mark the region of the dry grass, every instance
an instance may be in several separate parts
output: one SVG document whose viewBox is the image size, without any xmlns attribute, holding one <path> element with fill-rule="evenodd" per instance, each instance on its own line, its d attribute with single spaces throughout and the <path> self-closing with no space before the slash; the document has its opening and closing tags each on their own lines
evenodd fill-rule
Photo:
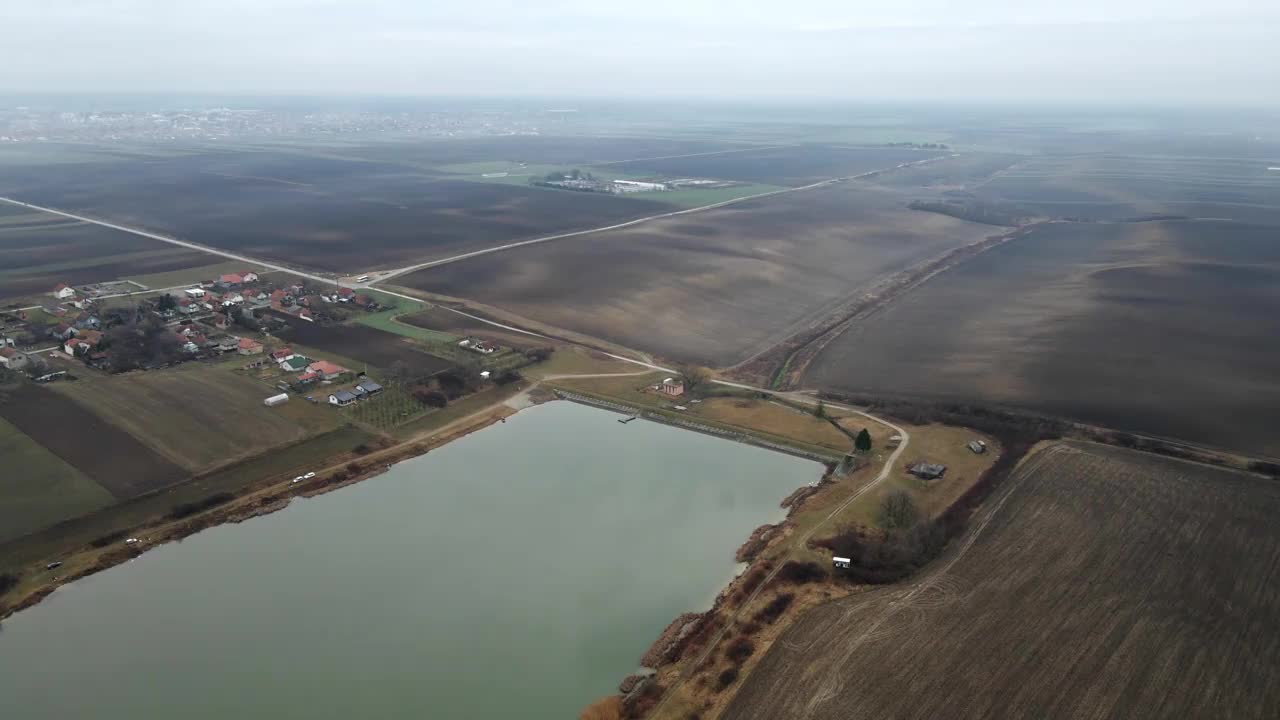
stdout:
<svg viewBox="0 0 1280 720">
<path fill-rule="evenodd" d="M 992 465 L 1003 449 L 995 438 L 966 428 L 936 424 L 918 426 L 899 423 L 910 435 L 910 442 L 903 458 L 904 464 L 879 487 L 869 493 L 867 499 L 850 508 L 850 513 L 841 520 L 870 526 L 875 524 L 875 514 L 882 498 L 893 490 L 904 489 L 910 493 L 921 511 L 935 517 L 948 507 L 976 482 L 983 472 Z M 865 427 L 872 436 L 874 455 L 886 455 L 892 451 L 886 448 L 887 439 L 894 433 L 888 427 L 861 417 L 848 417 L 838 422 L 855 433 Z M 906 472 L 905 463 L 923 461 L 943 464 L 948 468 L 944 478 L 927 483 Z M 974 454 L 965 445 L 974 439 L 985 440 L 989 449 L 982 455 Z"/>
<path fill-rule="evenodd" d="M 851 439 L 824 419 L 818 418 L 811 413 L 767 400 L 748 398 L 709 398 L 695 405 L 689 405 L 691 415 L 749 428 L 813 445 L 817 445 L 848 453 L 853 447 Z"/>
</svg>

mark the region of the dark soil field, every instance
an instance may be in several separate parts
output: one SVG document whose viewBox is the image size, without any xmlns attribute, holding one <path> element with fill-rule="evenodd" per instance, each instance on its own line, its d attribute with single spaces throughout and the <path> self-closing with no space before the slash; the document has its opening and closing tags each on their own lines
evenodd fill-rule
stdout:
<svg viewBox="0 0 1280 720">
<path fill-rule="evenodd" d="M 409 369 L 422 374 L 435 374 L 453 366 L 449 361 L 417 350 L 408 338 L 359 324 L 323 325 L 290 318 L 290 329 L 280 332 L 280 338 L 287 342 L 296 343 L 368 363 L 372 366 L 384 370 L 399 362 Z M 357 367 L 348 369 L 359 371 L 364 369 Z"/>
<path fill-rule="evenodd" d="M 187 473 L 128 434 L 62 394 L 28 383 L 0 392 L 0 416 L 26 435 L 120 499 L 128 498 L 166 486 L 184 479 Z"/>
<path fill-rule="evenodd" d="M 848 183 L 749 201 L 709 211 L 646 223 L 635 227 L 520 248 L 423 271 L 398 279 L 399 284 L 488 304 L 528 318 L 675 359 L 720 366 L 731 365 L 783 339 L 796 324 L 818 315 L 879 278 L 950 249 L 997 233 L 995 229 L 904 207 L 909 197 L 861 183 Z"/>
<path fill-rule="evenodd" d="M 650 138 L 530 135 L 409 143 L 393 142 L 357 145 L 332 149 L 333 154 L 368 161 L 410 164 L 427 167 L 489 161 L 501 161 L 578 166 L 638 159 L 723 151 L 748 147 L 741 144 L 716 141 Z"/>
<path fill-rule="evenodd" d="M 805 718 L 815 720 L 974 718 L 1272 718 L 1280 716 L 1280 686 L 1272 680 L 1280 657 L 1280 530 L 1280 485 L 1273 481 L 1139 453 L 1081 443 L 1055 443 L 1029 457 L 975 516 L 967 532 L 916 578 L 833 601 L 808 612 L 775 643 L 746 680 L 721 717 L 730 720 Z"/>
<path fill-rule="evenodd" d="M 1113 154 L 1064 157 L 1043 157 L 1025 160 L 975 191 L 980 197 L 1031 206 L 1047 216 L 1105 220 L 1118 220 L 1155 215 L 1177 215 L 1202 218 L 1221 218 L 1280 226 L 1280 172 L 1268 171 L 1268 166 L 1277 164 L 1263 159 L 1195 157 L 1147 157 Z"/>
<path fill-rule="evenodd" d="M 182 156 L 141 162 L 125 160 L 10 169 L 0 181 L 0 195 L 165 233 L 209 246 L 308 267 L 344 272 L 408 264 L 530 237 L 604 225 L 668 210 L 669 206 L 652 200 L 455 180 L 420 169 L 376 163 L 250 153 L 229 158 L 223 154 Z"/>
<path fill-rule="evenodd" d="M 0 300 L 48 293 L 59 283 L 78 285 L 116 279 L 124 276 L 168 271 L 209 264 L 213 256 L 114 230 L 30 210 L 0 202 Z"/>
<path fill-rule="evenodd" d="M 744 152 L 638 161 L 613 164 L 612 169 L 639 175 L 650 174 L 675 177 L 713 178 L 783 186 L 800 186 L 831 178 L 851 176 L 939 156 L 945 153 L 938 151 L 923 151 L 904 148 L 870 147 L 863 148 L 821 145 L 802 145 Z"/>
<path fill-rule="evenodd" d="M 1271 227 L 1207 221 L 1122 224 L 1059 224 L 1047 226 L 968 261 L 936 277 L 832 341 L 809 367 L 805 384 L 849 391 L 1007 404 L 1114 427 L 1254 453 L 1280 456 L 1280 372 L 1280 246 Z"/>
</svg>

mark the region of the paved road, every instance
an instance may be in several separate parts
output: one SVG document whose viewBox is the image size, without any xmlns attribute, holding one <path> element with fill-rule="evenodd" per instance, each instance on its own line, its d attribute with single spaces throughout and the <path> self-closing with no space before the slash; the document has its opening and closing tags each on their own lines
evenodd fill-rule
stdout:
<svg viewBox="0 0 1280 720">
<path fill-rule="evenodd" d="M 222 251 L 195 243 L 178 239 L 165 235 L 126 226 L 76 214 L 0 196 L 0 201 L 19 206 L 80 221 L 105 227 L 139 236 L 214 255 L 288 273 L 327 284 L 336 282 L 334 278 L 310 273 L 286 266 L 243 255 Z"/>
<path fill-rule="evenodd" d="M 620 229 L 656 220 L 692 214 L 766 197 L 804 191 L 867 177 L 889 171 L 936 161 L 940 157 L 936 156 L 854 175 L 834 178 L 802 186 L 769 191 L 695 207 L 661 213 L 607 226 L 569 232 L 529 239 L 469 252 L 450 257 L 412 265 L 387 271 L 371 272 L 372 282 L 383 282 L 402 275 L 489 254 L 540 243 Z"/>
</svg>

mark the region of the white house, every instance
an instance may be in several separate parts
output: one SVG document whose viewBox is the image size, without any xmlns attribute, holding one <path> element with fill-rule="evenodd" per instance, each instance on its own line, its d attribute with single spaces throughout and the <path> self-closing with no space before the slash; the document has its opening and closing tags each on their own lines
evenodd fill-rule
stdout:
<svg viewBox="0 0 1280 720">
<path fill-rule="evenodd" d="M 191 288 L 186 290 L 185 289 L 185 294 L 189 297 L 194 299 L 203 298 L 206 293 L 204 289 L 200 288 Z"/>
<path fill-rule="evenodd" d="M 52 294 L 58 299 L 63 300 L 75 297 L 77 291 L 65 284 L 59 284 L 54 287 Z"/>
<path fill-rule="evenodd" d="M 339 406 L 345 406 L 353 404 L 357 401 L 357 396 L 350 392 L 345 390 L 341 390 L 335 393 L 330 394 L 328 400 L 330 405 Z"/>
</svg>

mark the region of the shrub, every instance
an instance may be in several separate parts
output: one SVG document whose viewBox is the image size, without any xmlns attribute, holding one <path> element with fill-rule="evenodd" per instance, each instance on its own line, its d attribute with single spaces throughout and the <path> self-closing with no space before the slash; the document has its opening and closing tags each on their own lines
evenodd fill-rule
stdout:
<svg viewBox="0 0 1280 720">
<path fill-rule="evenodd" d="M 721 672 L 717 677 L 716 691 L 719 692 L 724 690 L 734 683 L 737 679 L 739 675 L 739 671 L 737 667 L 730 667 Z"/>
<path fill-rule="evenodd" d="M 795 597 L 790 593 L 784 593 L 777 596 L 772 600 L 763 608 L 757 612 L 754 619 L 758 622 L 762 622 L 770 624 L 777 620 L 786 610 L 792 602 Z"/>
<path fill-rule="evenodd" d="M 877 519 L 882 528 L 889 530 L 902 529 L 910 527 L 916 523 L 919 513 L 912 497 L 906 490 L 898 489 L 889 493 L 883 498 L 877 514 Z"/>
<path fill-rule="evenodd" d="M 228 492 L 220 492 L 200 500 L 176 505 L 168 516 L 173 519 L 182 519 L 196 514 L 233 500 L 235 496 Z"/>
<path fill-rule="evenodd" d="M 120 541 L 127 538 L 127 531 L 119 531 L 98 538 L 90 542 L 89 545 L 94 548 L 102 548 Z"/>
<path fill-rule="evenodd" d="M 726 648 L 724 653 L 727 660 L 736 665 L 740 665 L 754 653 L 754 644 L 751 639 L 745 636 L 739 636 L 730 643 Z"/>
<path fill-rule="evenodd" d="M 363 455 L 367 454 L 373 450 L 367 443 L 362 443 L 357 445 L 353 448 L 353 452 L 359 455 Z"/>
<path fill-rule="evenodd" d="M 346 466 L 346 470 L 352 475 L 357 475 L 363 470 L 363 466 L 360 463 L 352 461 L 354 462 L 349 462 Z"/>
<path fill-rule="evenodd" d="M 792 560 L 782 566 L 777 577 L 781 581 L 794 585 L 799 585 L 822 581 L 827 578 L 827 571 L 820 565 L 813 562 L 802 562 Z"/>
<path fill-rule="evenodd" d="M 18 585 L 19 576 L 13 573 L 4 573 L 0 575 L 0 595 L 3 595 Z"/>
</svg>

